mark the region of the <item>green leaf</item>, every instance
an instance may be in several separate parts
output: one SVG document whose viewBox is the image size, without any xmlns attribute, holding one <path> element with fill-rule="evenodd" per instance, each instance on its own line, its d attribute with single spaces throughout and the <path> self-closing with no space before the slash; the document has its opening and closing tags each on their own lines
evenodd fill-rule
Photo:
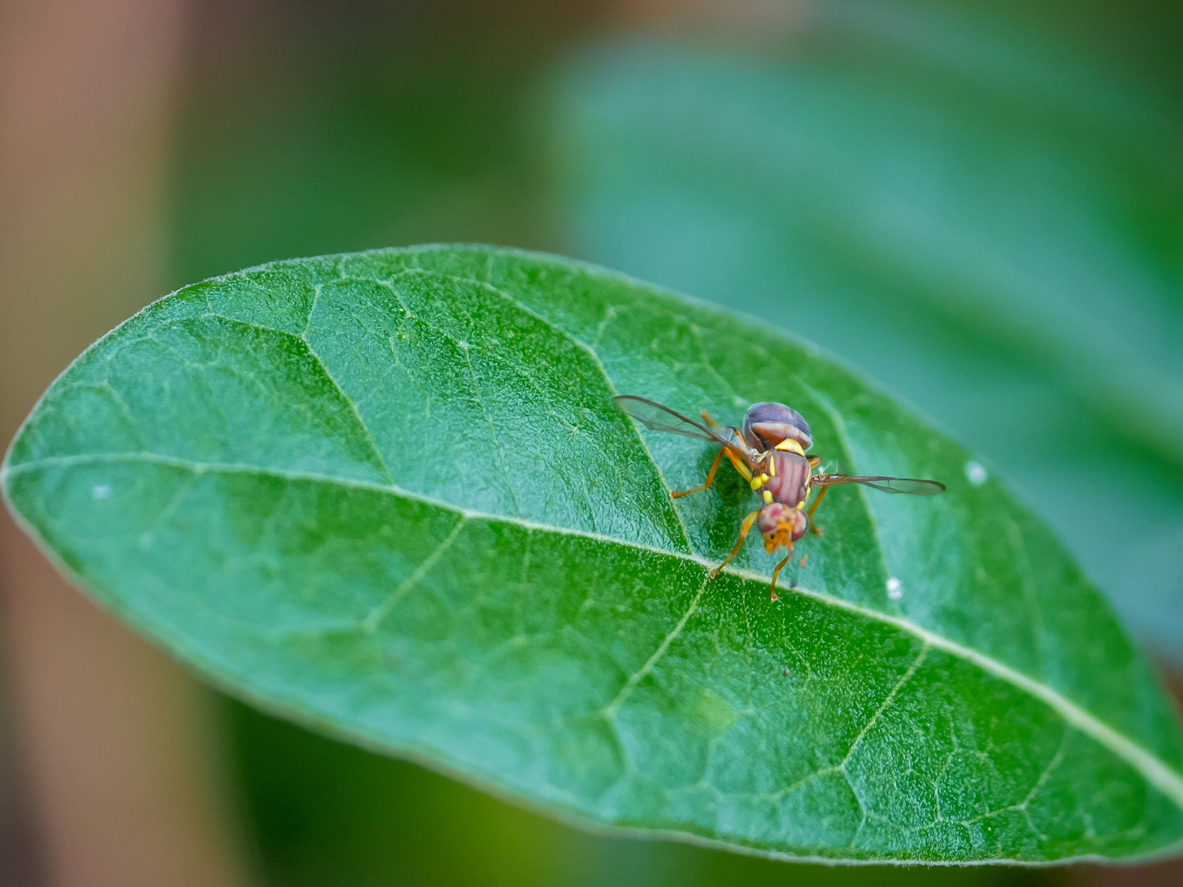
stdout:
<svg viewBox="0 0 1183 887">
<path fill-rule="evenodd" d="M 102 603 L 209 679 L 256 704 L 368 746 L 409 757 L 568 820 L 785 857 L 943 862 L 1125 857 L 1162 851 L 1183 837 L 1183 744 L 1173 715 L 1145 661 L 1059 545 L 995 480 L 967 480 L 968 455 L 828 356 L 786 335 L 596 268 L 537 254 L 475 247 L 424 247 L 278 263 L 194 285 L 152 305 L 91 348 L 54 384 L 13 443 L 2 470 L 5 495 L 28 528 Z M 699 483 L 714 454 L 699 440 L 642 432 L 610 403 L 614 392 L 634 393 L 734 422 L 752 400 L 788 401 L 810 419 L 818 452 L 858 470 L 945 480 L 950 492 L 931 500 L 839 488 L 818 512 L 826 534 L 800 543 L 808 563 L 787 569 L 780 603 L 769 601 L 767 578 L 775 560 L 753 542 L 716 581 L 707 572 L 730 548 L 753 496 L 730 469 L 713 490 L 672 503 L 666 492 Z"/>
</svg>

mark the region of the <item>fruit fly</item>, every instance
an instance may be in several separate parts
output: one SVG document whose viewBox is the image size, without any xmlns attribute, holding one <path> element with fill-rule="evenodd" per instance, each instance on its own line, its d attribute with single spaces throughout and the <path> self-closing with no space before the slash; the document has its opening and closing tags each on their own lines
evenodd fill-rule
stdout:
<svg viewBox="0 0 1183 887">
<path fill-rule="evenodd" d="M 810 531 L 820 536 L 822 531 L 813 523 L 813 516 L 831 485 L 859 484 L 888 493 L 920 495 L 935 495 L 945 491 L 945 484 L 932 480 L 875 476 L 860 476 L 815 472 L 822 459 L 805 455 L 813 443 L 809 425 L 798 412 L 778 402 L 755 403 L 747 410 L 740 428 L 722 426 L 703 411 L 704 426 L 662 405 L 643 398 L 626 395 L 613 398 L 618 408 L 650 429 L 702 439 L 721 446 L 702 485 L 688 490 L 670 492 L 673 499 L 711 488 L 724 455 L 760 498 L 762 506 L 748 514 L 742 523 L 738 541 L 726 559 L 709 574 L 713 579 L 736 555 L 754 525 L 759 529 L 769 555 L 782 547 L 788 552 L 772 573 L 771 598 L 777 600 L 777 575 L 792 557 L 794 544 Z M 818 488 L 811 505 L 806 508 L 811 489 Z"/>
</svg>

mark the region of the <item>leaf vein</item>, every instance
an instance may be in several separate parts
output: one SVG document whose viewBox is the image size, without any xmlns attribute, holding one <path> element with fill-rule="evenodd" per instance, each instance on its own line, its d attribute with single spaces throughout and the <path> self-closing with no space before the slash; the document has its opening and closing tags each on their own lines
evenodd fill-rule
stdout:
<svg viewBox="0 0 1183 887">
<path fill-rule="evenodd" d="M 600 373 L 605 384 L 612 395 L 618 393 L 606 368 L 598 353 L 584 341 L 557 326 L 554 322 L 538 313 L 509 293 L 500 289 L 489 282 L 475 278 L 441 273 L 434 270 L 419 268 L 410 268 L 391 276 L 389 284 L 393 289 L 393 280 L 406 274 L 430 275 L 460 283 L 466 283 L 478 286 L 491 292 L 524 313 L 534 318 L 576 347 L 587 353 Z M 634 433 L 656 474 L 667 491 L 671 489 L 644 439 L 634 423 L 630 422 Z M 670 509 L 678 525 L 687 551 L 691 551 L 690 535 L 679 509 L 671 504 Z"/>
<path fill-rule="evenodd" d="M 323 360 L 304 335 L 298 335 L 279 329 L 212 312 L 205 316 L 217 318 L 229 323 L 268 332 L 300 342 L 306 351 L 319 367 L 327 380 L 350 408 L 359 426 L 364 433 L 379 467 L 388 482 L 393 483 L 393 478 L 371 430 L 361 415 L 356 402 L 343 388 Z M 311 312 L 307 323 L 311 324 Z"/>
<path fill-rule="evenodd" d="M 640 681 L 650 674 L 655 666 L 666 653 L 673 642 L 680 636 L 688 621 L 698 609 L 707 585 L 708 577 L 704 577 L 702 583 L 689 605 L 670 632 L 665 635 L 653 653 L 639 669 L 629 676 L 624 685 L 613 700 L 603 710 L 603 714 L 609 721 L 613 720 L 620 708 Z"/>
<path fill-rule="evenodd" d="M 929 645 L 926 641 L 921 647 L 919 654 L 893 687 L 879 707 L 854 739 L 849 750 L 838 766 L 844 768 L 854 755 L 862 741 L 893 702 L 898 694 L 914 675 L 924 662 L 928 653 Z"/>
<path fill-rule="evenodd" d="M 417 566 L 415 570 L 392 591 L 388 598 L 372 610 L 362 622 L 361 629 L 367 633 L 373 633 L 384 619 L 393 609 L 422 579 L 434 566 L 455 541 L 469 521 L 468 515 L 461 514 L 458 520 L 449 533 L 423 561 Z"/>
</svg>

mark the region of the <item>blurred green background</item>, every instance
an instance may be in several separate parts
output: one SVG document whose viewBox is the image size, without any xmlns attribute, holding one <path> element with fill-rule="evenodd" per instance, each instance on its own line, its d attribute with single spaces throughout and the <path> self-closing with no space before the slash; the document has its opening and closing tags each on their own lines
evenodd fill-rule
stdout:
<svg viewBox="0 0 1183 887">
<path fill-rule="evenodd" d="M 187 5 L 165 169 L 167 288 L 272 259 L 435 241 L 480 241 L 554 251 L 600 263 L 751 314 L 812 339 L 895 390 L 981 457 L 1058 531 L 1134 631 L 1167 663 L 1183 664 L 1183 8 L 1163 0 L 946 4 L 935 2 L 804 3 L 712 0 L 315 2 L 195 0 Z M 562 885 L 907 884 L 1179 883 L 1180 870 L 848 870 L 785 865 L 685 846 L 590 836 L 504 804 L 413 765 L 376 757 L 221 700 L 215 723 L 255 880 L 275 885 L 483 884 Z"/>
</svg>

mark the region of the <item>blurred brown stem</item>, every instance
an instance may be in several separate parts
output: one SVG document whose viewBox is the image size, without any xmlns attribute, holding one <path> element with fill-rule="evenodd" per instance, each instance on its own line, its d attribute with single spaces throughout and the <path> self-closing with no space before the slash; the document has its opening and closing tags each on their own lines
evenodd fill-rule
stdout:
<svg viewBox="0 0 1183 887">
<path fill-rule="evenodd" d="M 0 436 L 6 444 L 40 392 L 85 345 L 163 290 L 164 167 L 185 3 L 179 0 L 14 0 L 0 7 L 0 278 L 4 283 L 4 319 L 0 327 Z M 65 583 L 5 514 L 0 520 L 0 639 L 17 756 L 45 877 L 59 885 L 234 885 L 248 882 L 227 815 L 208 716 L 209 695 L 165 657 L 130 634 Z"/>
</svg>

